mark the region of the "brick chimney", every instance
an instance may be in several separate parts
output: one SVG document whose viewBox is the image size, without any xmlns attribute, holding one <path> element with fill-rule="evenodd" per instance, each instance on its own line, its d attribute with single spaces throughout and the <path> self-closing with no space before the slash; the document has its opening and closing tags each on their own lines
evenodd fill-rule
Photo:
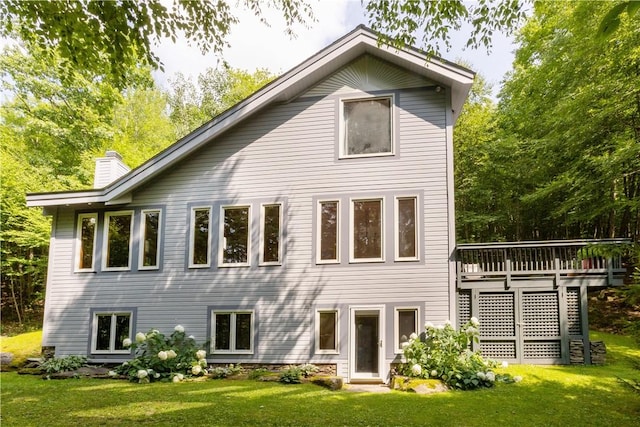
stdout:
<svg viewBox="0 0 640 427">
<path fill-rule="evenodd" d="M 96 159 L 96 164 L 94 176 L 94 188 L 103 188 L 105 187 L 130 171 L 130 170 L 124 163 L 120 154 L 115 151 L 107 151 L 104 157 Z"/>
</svg>

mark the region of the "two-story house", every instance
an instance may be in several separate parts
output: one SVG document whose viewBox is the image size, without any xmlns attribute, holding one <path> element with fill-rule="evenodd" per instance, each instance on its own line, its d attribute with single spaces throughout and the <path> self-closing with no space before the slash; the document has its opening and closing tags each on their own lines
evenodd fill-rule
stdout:
<svg viewBox="0 0 640 427">
<path fill-rule="evenodd" d="M 473 81 L 474 72 L 414 49 L 397 49 L 378 45 L 376 33 L 360 26 L 221 115 L 208 122 L 129 173 L 113 152 L 97 162 L 96 188 L 84 191 L 28 194 L 28 206 L 41 206 L 53 219 L 45 312 L 43 346 L 54 348 L 56 356 L 85 353 L 94 362 L 121 362 L 132 356 L 121 340 L 154 328 L 169 333 L 179 323 L 200 342 L 209 341 L 209 363 L 287 364 L 308 362 L 333 365 L 347 380 L 386 380 L 392 362 L 399 360 L 402 338 L 421 330 L 424 322 L 456 321 L 452 130 Z"/>
</svg>

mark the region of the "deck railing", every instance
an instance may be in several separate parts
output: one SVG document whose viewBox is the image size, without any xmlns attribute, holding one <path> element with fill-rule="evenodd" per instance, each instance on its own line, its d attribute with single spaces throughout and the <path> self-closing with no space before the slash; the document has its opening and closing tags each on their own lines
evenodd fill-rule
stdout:
<svg viewBox="0 0 640 427">
<path fill-rule="evenodd" d="M 603 240 L 586 240 L 500 243 L 476 244 L 460 244 L 457 248 L 457 258 L 458 281 L 459 285 L 466 281 L 492 280 L 504 278 L 511 279 L 530 277 L 553 276 L 557 278 L 582 276 L 591 277 L 598 276 L 606 278 L 609 285 L 613 284 L 614 278 L 620 279 L 626 271 L 619 256 L 608 258 L 601 256 L 602 251 L 597 250 L 599 245 L 612 245 L 628 243 L 625 239 L 607 239 Z"/>
</svg>

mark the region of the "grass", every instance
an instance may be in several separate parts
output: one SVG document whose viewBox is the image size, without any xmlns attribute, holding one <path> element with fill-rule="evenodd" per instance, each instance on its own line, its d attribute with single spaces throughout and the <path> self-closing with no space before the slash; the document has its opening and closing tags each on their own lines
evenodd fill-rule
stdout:
<svg viewBox="0 0 640 427">
<path fill-rule="evenodd" d="M 21 366 L 29 357 L 40 357 L 42 337 L 42 330 L 37 331 L 31 332 L 9 337 L 0 337 L 0 351 L 12 353 L 14 356 L 10 366 L 15 367 Z"/>
<path fill-rule="evenodd" d="M 368 425 L 511 426 L 515 425 L 538 426 L 637 426 L 640 418 L 640 396 L 624 386 L 617 378 L 639 378 L 640 371 L 632 369 L 632 359 L 640 359 L 640 351 L 630 338 L 594 333 L 592 339 L 605 341 L 608 349 L 606 366 L 511 366 L 505 370 L 514 375 L 523 375 L 525 380 L 516 384 L 498 384 L 495 388 L 476 391 L 421 395 L 398 392 L 383 394 L 342 391 L 332 392 L 310 384 L 292 385 L 236 380 L 211 380 L 202 382 L 164 383 L 141 385 L 114 380 L 59 380 L 45 381 L 35 376 L 18 376 L 15 372 L 1 373 L 2 426 L 81 426 L 146 424 L 151 425 L 303 425 L 307 426 Z"/>
</svg>

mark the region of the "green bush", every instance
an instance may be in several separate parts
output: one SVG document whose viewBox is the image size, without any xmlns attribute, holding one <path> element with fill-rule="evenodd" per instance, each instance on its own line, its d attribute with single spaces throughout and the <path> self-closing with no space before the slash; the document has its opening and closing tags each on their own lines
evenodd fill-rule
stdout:
<svg viewBox="0 0 640 427">
<path fill-rule="evenodd" d="M 248 378 L 254 380 L 256 380 L 268 375 L 272 372 L 267 369 L 263 368 L 256 368 L 258 369 L 253 369 L 249 374 Z"/>
<path fill-rule="evenodd" d="M 116 369 L 114 374 L 121 374 L 126 376 L 132 381 L 142 383 L 157 381 L 171 381 L 178 382 L 188 377 L 207 375 L 206 351 L 201 348 L 191 336 L 187 337 L 182 326 L 177 324 L 172 334 L 168 337 L 156 330 L 151 330 L 147 333 L 137 332 L 134 343 L 128 339 L 124 339 L 124 345 L 133 349 L 135 356 L 131 361 L 125 362 Z"/>
<path fill-rule="evenodd" d="M 235 365 L 230 363 L 229 365 L 222 367 L 215 367 L 210 369 L 209 372 L 210 376 L 214 379 L 223 379 L 235 375 L 242 373 L 242 368 L 240 364 Z"/>
<path fill-rule="evenodd" d="M 435 326 L 429 322 L 425 326 L 425 332 L 420 336 L 412 334 L 408 342 L 403 343 L 403 350 L 406 362 L 400 366 L 400 373 L 414 378 L 436 378 L 441 380 L 450 387 L 464 390 L 485 387 L 492 387 L 496 381 L 511 382 L 515 381 L 509 376 L 496 374 L 492 369 L 498 366 L 496 362 L 482 357 L 480 353 L 471 349 L 472 342 L 478 342 L 479 332 L 477 319 L 473 318 L 457 332 L 448 321 L 444 326 Z"/>
<path fill-rule="evenodd" d="M 300 367 L 291 365 L 286 369 L 280 373 L 280 377 L 279 382 L 287 384 L 299 384 L 301 381 L 302 372 Z"/>
<path fill-rule="evenodd" d="M 72 371 L 80 368 L 86 365 L 88 359 L 84 356 L 76 355 L 71 355 L 63 357 L 57 358 L 56 357 L 45 360 L 41 365 L 41 369 L 48 374 L 62 372 Z"/>
</svg>

